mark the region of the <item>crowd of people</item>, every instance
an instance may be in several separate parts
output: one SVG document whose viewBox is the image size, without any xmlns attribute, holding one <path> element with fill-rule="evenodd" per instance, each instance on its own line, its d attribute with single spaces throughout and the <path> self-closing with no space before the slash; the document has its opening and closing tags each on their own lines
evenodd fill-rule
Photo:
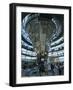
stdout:
<svg viewBox="0 0 73 90">
<path fill-rule="evenodd" d="M 53 75 L 64 75 L 64 63 L 63 62 L 60 62 L 56 63 L 51 63 L 50 65 L 51 71 Z"/>
<path fill-rule="evenodd" d="M 22 76 L 46 76 L 44 75 L 50 76 L 63 75 L 64 75 L 64 62 L 59 62 L 55 63 L 53 62 L 46 64 L 48 63 L 44 63 L 42 60 L 42 62 L 38 64 L 34 63 L 29 65 L 28 64 L 22 65 L 25 67 L 22 67 Z M 26 67 L 27 66 L 29 67 Z"/>
</svg>

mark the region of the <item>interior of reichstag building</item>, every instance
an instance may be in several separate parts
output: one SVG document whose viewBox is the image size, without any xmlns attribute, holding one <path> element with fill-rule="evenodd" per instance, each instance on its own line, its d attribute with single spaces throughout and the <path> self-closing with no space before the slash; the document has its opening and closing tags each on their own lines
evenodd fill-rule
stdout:
<svg viewBox="0 0 73 90">
<path fill-rule="evenodd" d="M 22 77 L 26 76 L 24 77 L 30 76 L 28 77 L 33 76 L 49 76 L 64 75 L 64 15 L 60 14 L 61 15 L 57 14 L 45 14 L 39 13 L 41 14 L 37 13 L 22 13 L 21 26 L 21 75 Z"/>
</svg>

